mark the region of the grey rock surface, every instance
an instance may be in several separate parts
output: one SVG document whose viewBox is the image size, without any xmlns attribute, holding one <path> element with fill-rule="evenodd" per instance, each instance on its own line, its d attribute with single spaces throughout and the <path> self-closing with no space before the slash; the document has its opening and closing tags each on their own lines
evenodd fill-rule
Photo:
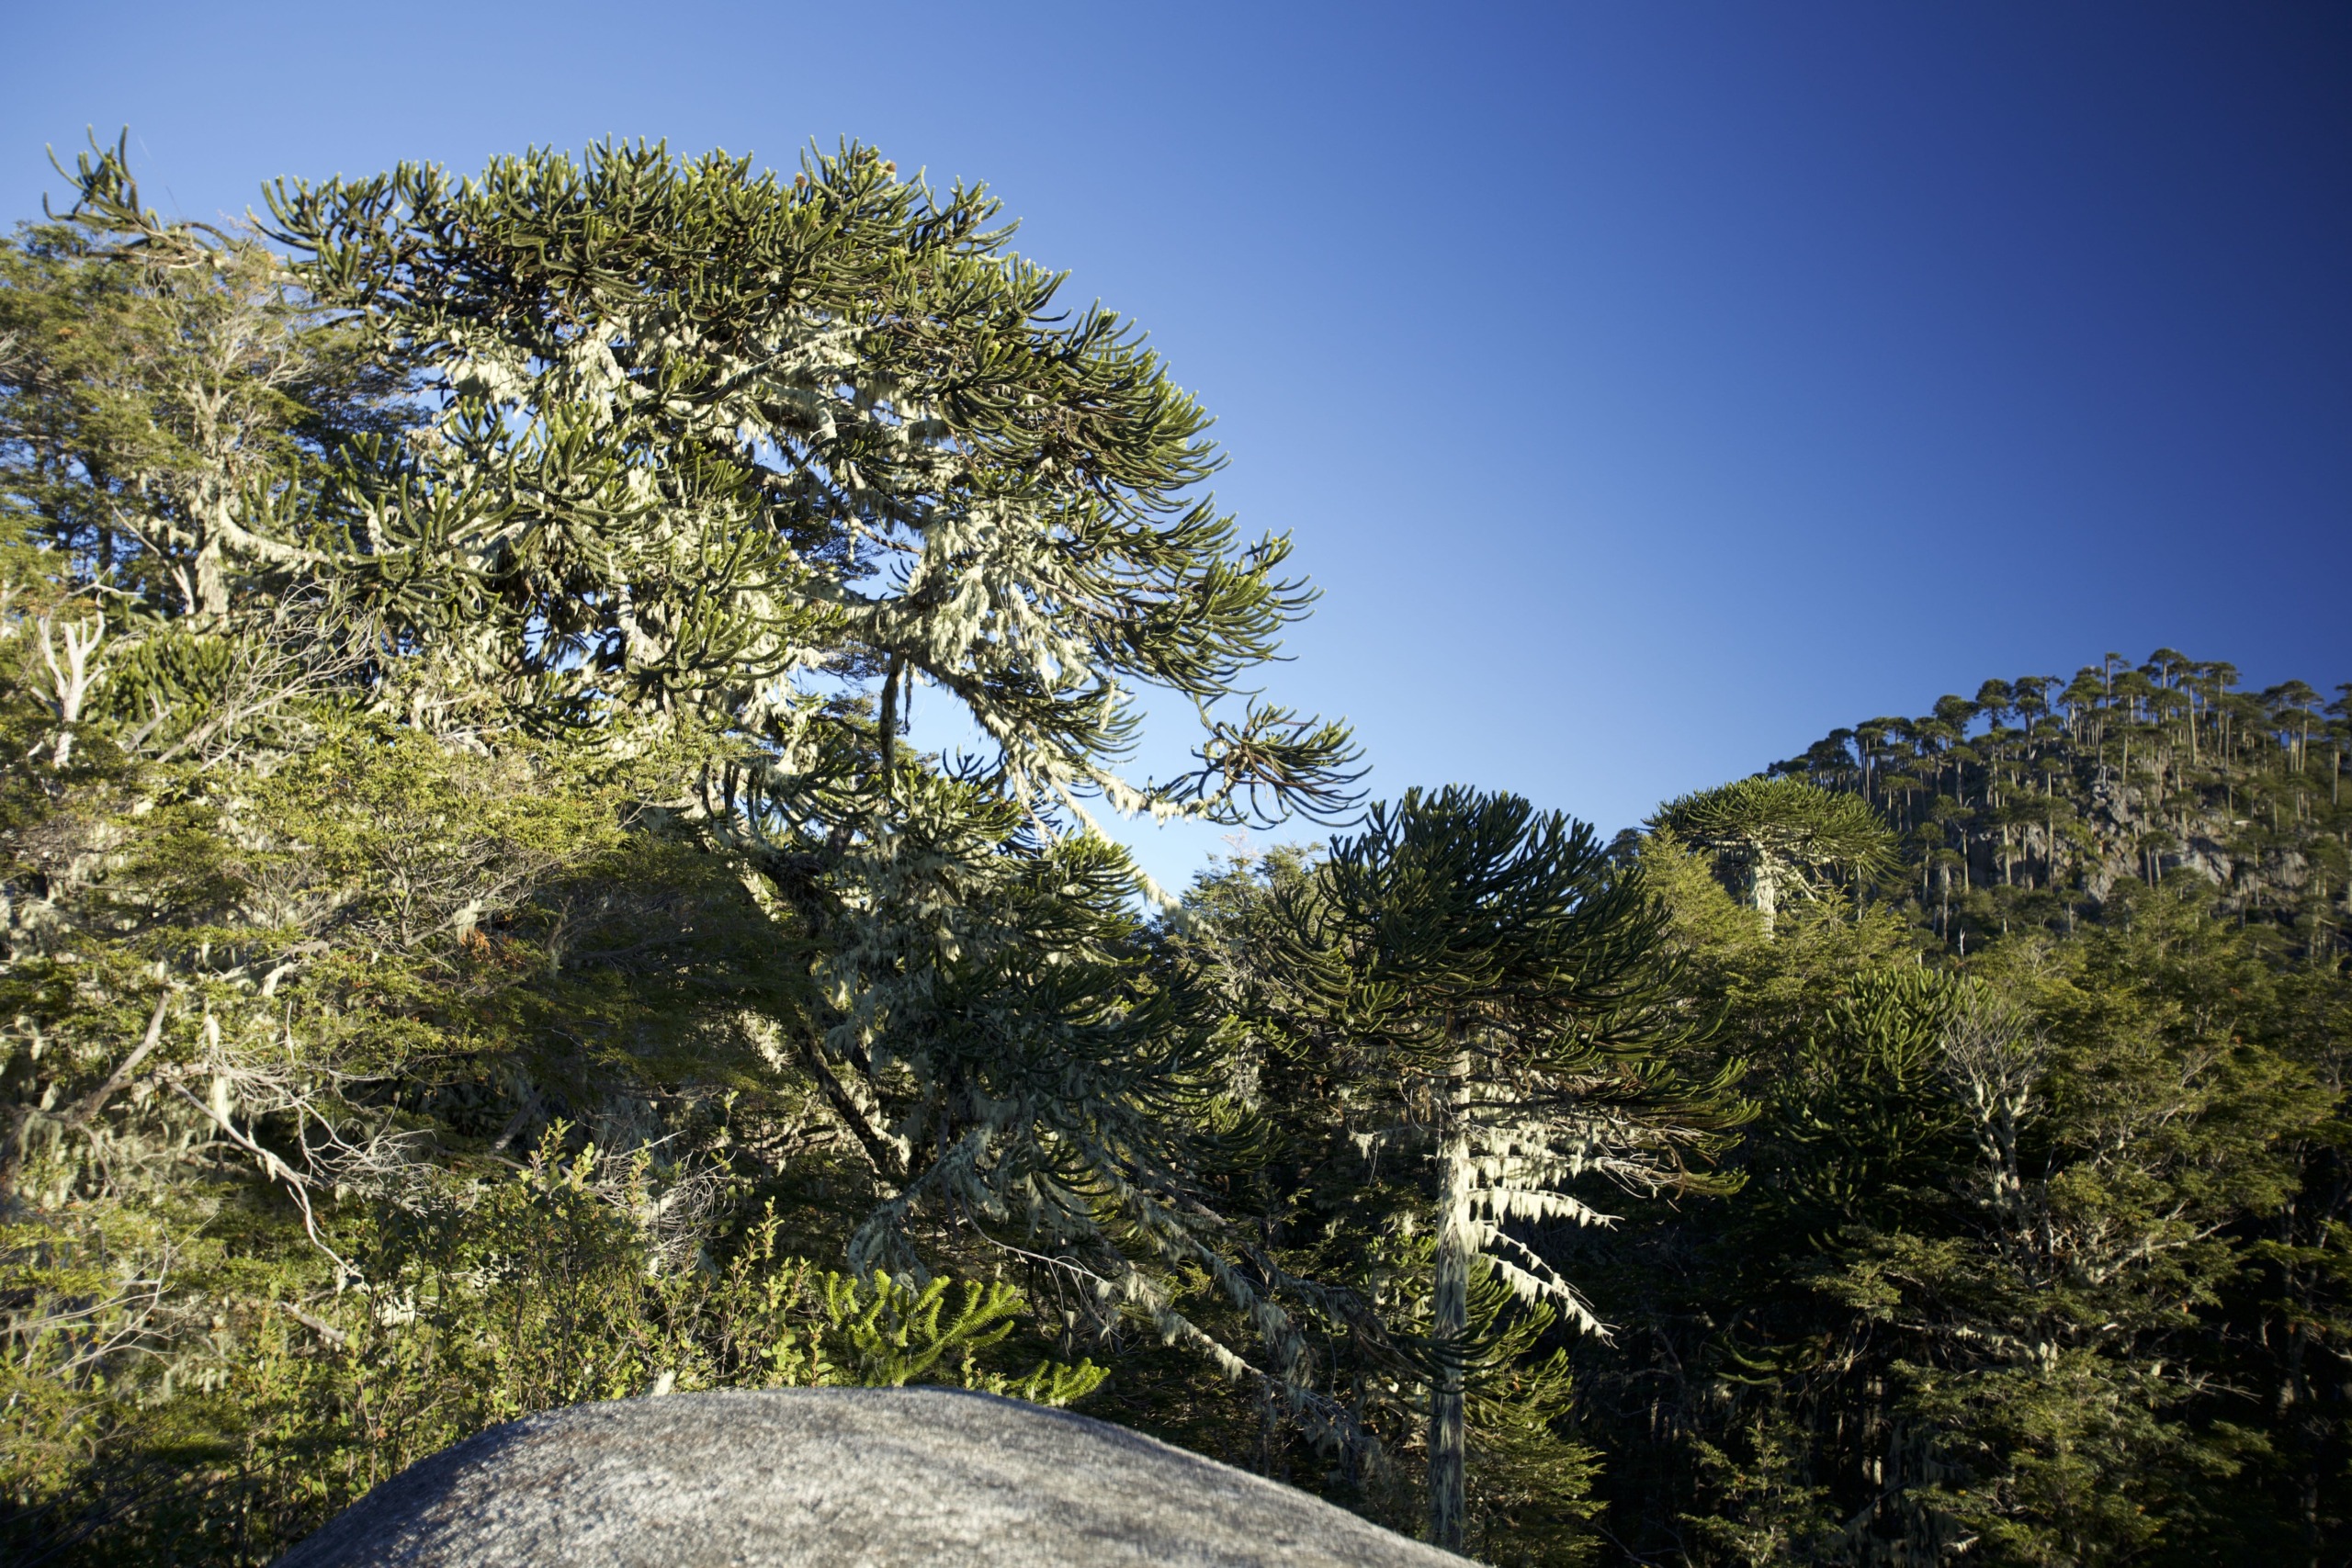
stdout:
<svg viewBox="0 0 2352 1568">
<path fill-rule="evenodd" d="M 423 1461 L 375 1489 L 280 1561 L 279 1568 L 755 1568 L 817 1563 L 848 1568 L 1021 1564 L 1027 1568 L 1150 1563 L 1261 1568 L 1435 1568 L 1465 1561 L 1394 1534 L 1300 1492 L 1091 1418 L 989 1395 L 938 1389 L 826 1389 L 684 1394 L 573 1407 L 503 1425 Z"/>
</svg>

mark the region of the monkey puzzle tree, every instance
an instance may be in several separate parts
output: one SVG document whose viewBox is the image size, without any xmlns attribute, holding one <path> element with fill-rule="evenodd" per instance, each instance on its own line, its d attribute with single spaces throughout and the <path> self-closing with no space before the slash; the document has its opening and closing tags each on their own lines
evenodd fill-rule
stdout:
<svg viewBox="0 0 2352 1568">
<path fill-rule="evenodd" d="M 329 495 L 340 554 L 429 651 L 533 720 L 621 750 L 683 748 L 671 805 L 819 941 L 820 1013 L 787 1024 L 820 1084 L 858 1078 L 834 1103 L 898 1190 L 865 1248 L 882 1248 L 919 1193 L 1025 1223 L 1057 1244 L 1099 1244 L 1101 1206 L 1071 1188 L 1098 1180 L 1131 1199 L 1133 1234 L 1182 1247 L 1188 1235 L 1148 1192 L 1170 1192 L 1182 1171 L 1136 1159 L 1144 1084 L 1123 1067 L 1155 1012 L 1134 995 L 1104 944 L 1135 872 L 1092 835 L 1086 804 L 1228 819 L 1345 800 L 1346 733 L 1238 695 L 1313 594 L 1280 575 L 1285 541 L 1244 542 L 1197 486 L 1219 467 L 1203 412 L 1110 311 L 1053 312 L 1060 278 L 1014 256 L 981 189 L 928 190 L 864 147 L 814 159 L 790 182 L 721 155 L 678 161 L 660 148 L 605 146 L 578 164 L 548 154 L 500 161 L 463 186 L 424 167 L 273 194 L 277 225 L 307 289 L 363 323 L 383 356 L 423 378 L 438 412 L 413 440 L 377 442 Z M 1179 693 L 1205 723 L 1194 770 L 1156 784 L 1120 777 L 1139 685 Z M 898 745 L 917 683 L 963 708 L 987 752 L 933 767 Z"/>
<path fill-rule="evenodd" d="M 1761 915 L 1768 935 L 1773 929 L 1779 906 L 1788 898 L 1817 897 L 1826 873 L 1836 869 L 1859 877 L 1892 868 L 1896 863 L 1894 835 L 1865 801 L 1854 795 L 1831 792 L 1796 778 L 1758 776 L 1677 798 L 1661 808 L 1649 821 L 1650 828 L 1668 831 L 1686 843 L 1712 851 L 1746 903 Z"/>
<path fill-rule="evenodd" d="M 1362 834 L 1335 840 L 1319 875 L 1279 888 L 1289 979 L 1317 1016 L 1301 1027 L 1365 1093 L 1365 1137 L 1423 1169 L 1425 1222 L 1437 1236 L 1430 1288 L 1429 1510 L 1432 1540 L 1459 1547 L 1464 1511 L 1465 1382 L 1474 1270 L 1500 1276 L 1526 1304 L 1546 1306 L 1585 1331 L 1602 1331 L 1582 1294 L 1532 1246 L 1525 1227 L 1608 1223 L 1573 1187 L 1593 1174 L 1644 1191 L 1706 1186 L 1690 1157 L 1712 1154 L 1739 1114 L 1718 1078 L 1693 1083 L 1678 1075 L 1670 1059 L 1690 1033 L 1674 1001 L 1674 966 L 1661 942 L 1662 915 L 1637 869 L 1613 864 L 1589 828 L 1510 795 L 1487 795 L 1457 786 L 1374 807 Z"/>
<path fill-rule="evenodd" d="M 918 682 L 966 709 L 992 752 L 969 777 L 1029 811 L 1085 818 L 1078 796 L 1103 795 L 1115 808 L 1220 817 L 1337 802 L 1348 745 L 1343 732 L 1251 701 L 1238 716 L 1216 712 L 1314 595 L 1277 574 L 1289 547 L 1272 536 L 1246 546 L 1197 485 L 1221 467 L 1201 411 L 1114 314 L 1055 312 L 1060 278 L 1008 252 L 997 204 L 976 187 L 933 193 L 863 147 L 813 161 L 790 184 L 718 153 L 689 163 L 643 145 L 501 160 L 463 186 L 413 164 L 370 180 L 277 189 L 272 203 L 302 286 L 364 323 L 384 356 L 422 377 L 439 410 L 417 439 L 377 445 L 329 499 L 349 563 L 369 567 L 418 626 L 439 629 L 488 681 L 551 719 L 606 725 L 686 714 L 763 754 L 735 762 L 707 804 L 740 827 L 773 809 L 800 820 L 842 777 L 826 738 L 863 739 L 854 774 L 872 810 L 894 793 L 895 728 Z M 1111 771 L 1132 739 L 1139 684 L 1180 693 L 1204 716 L 1198 768 L 1169 782 L 1135 784 Z M 871 719 L 815 694 L 846 682 L 874 700 Z"/>
<path fill-rule="evenodd" d="M 1184 1129 L 1206 1054 L 1132 952 L 1134 868 L 1096 829 L 1088 807 L 1236 821 L 1346 808 L 1352 747 L 1343 728 L 1257 702 L 1246 683 L 1314 595 L 1283 572 L 1285 540 L 1246 542 L 1198 486 L 1220 466 L 1204 412 L 1114 314 L 1056 310 L 1060 278 L 1012 254 L 994 202 L 975 187 L 936 193 L 859 146 L 782 177 L 718 153 L 691 162 L 646 145 L 502 159 L 465 183 L 429 166 L 270 192 L 277 256 L 146 212 L 119 152 L 84 159 L 75 218 L 119 256 L 198 270 L 231 252 L 287 301 L 293 324 L 356 353 L 407 414 L 351 422 L 308 463 L 207 491 L 203 539 L 138 544 L 140 561 L 193 551 L 195 592 L 153 594 L 147 615 L 191 621 L 329 590 L 368 634 L 338 700 L 463 750 L 533 745 L 629 799 L 632 829 L 713 856 L 771 919 L 773 986 L 748 1026 L 776 1074 L 806 1077 L 870 1158 L 882 1199 L 852 1251 L 862 1261 L 911 1264 L 910 1219 L 968 1237 L 1018 1232 L 1022 1254 L 1078 1273 L 1105 1313 L 1136 1305 L 1183 1333 L 1141 1268 L 1170 1258 L 1219 1275 L 1212 1215 L 1188 1196 Z M 1156 782 L 1123 775 L 1141 687 L 1178 694 L 1202 719 L 1193 767 Z M 963 712 L 982 739 L 978 756 L 916 756 L 899 741 L 918 684 Z"/>
</svg>

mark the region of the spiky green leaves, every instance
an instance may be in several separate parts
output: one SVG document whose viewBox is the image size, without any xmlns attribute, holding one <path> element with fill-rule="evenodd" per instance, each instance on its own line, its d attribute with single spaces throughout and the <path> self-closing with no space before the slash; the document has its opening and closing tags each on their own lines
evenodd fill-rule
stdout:
<svg viewBox="0 0 2352 1568">
<path fill-rule="evenodd" d="M 1293 896 L 1295 953 L 1313 959 L 1325 999 L 1360 1036 L 1380 1038 L 1441 1072 L 1457 1048 L 1448 1018 L 1506 1033 L 1520 1051 L 1580 1058 L 1589 1041 L 1643 1035 L 1656 1029 L 1670 975 L 1656 946 L 1662 918 L 1637 874 L 1614 868 L 1588 825 L 1536 809 L 1522 798 L 1452 787 L 1374 807 L 1363 833 L 1336 840 L 1313 901 Z"/>
</svg>

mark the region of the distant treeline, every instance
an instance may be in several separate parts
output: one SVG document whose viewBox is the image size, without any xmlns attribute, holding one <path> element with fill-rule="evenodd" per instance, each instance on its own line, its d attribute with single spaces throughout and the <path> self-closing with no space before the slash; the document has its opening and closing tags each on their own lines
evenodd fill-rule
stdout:
<svg viewBox="0 0 2352 1568">
<path fill-rule="evenodd" d="M 1984 682 L 1973 700 L 1947 694 L 1924 717 L 1877 717 L 1831 734 L 1770 772 L 1861 795 L 1904 834 L 1920 902 L 1960 906 L 1981 927 L 1985 915 L 2048 921 L 2058 906 L 2049 899 L 1969 900 L 1977 888 L 2056 892 L 2060 902 L 2103 899 L 2119 875 L 2155 885 L 2171 868 L 2194 867 L 2216 883 L 2224 908 L 2290 926 L 2322 946 L 2341 941 L 2352 820 L 2345 807 L 2345 754 L 2352 736 L 2352 685 L 2337 685 L 2332 702 L 2301 680 L 2253 693 L 2236 691 L 2236 667 L 2160 649 L 2136 668 L 2113 653 L 2067 681 L 2034 676 Z"/>
</svg>

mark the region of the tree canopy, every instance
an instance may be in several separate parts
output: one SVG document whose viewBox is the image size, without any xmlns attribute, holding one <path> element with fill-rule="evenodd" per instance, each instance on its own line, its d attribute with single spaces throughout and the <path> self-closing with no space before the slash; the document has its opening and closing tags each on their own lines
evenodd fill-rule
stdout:
<svg viewBox="0 0 2352 1568">
<path fill-rule="evenodd" d="M 1676 798 L 1652 818 L 1650 826 L 1716 852 L 1748 905 L 1760 915 L 1770 934 L 1782 899 L 1817 896 L 1824 876 L 1836 872 L 1859 879 L 1894 867 L 1894 836 L 1864 802 L 1792 778 L 1758 776 Z"/>
</svg>

